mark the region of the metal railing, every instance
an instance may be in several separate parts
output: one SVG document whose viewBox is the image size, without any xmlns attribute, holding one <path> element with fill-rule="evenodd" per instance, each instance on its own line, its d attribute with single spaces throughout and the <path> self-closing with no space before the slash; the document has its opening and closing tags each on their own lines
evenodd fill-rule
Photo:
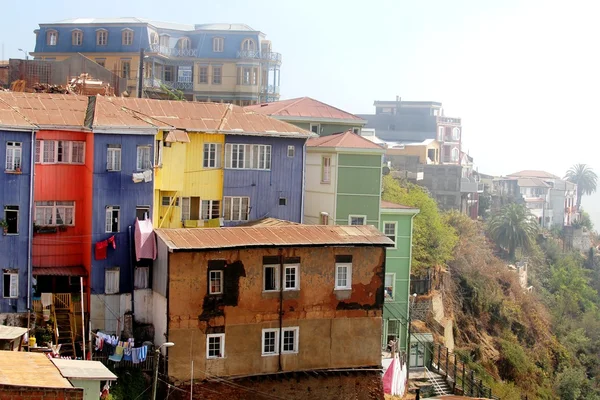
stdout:
<svg viewBox="0 0 600 400">
<path fill-rule="evenodd" d="M 279 63 L 281 62 L 282 58 L 281 54 L 276 52 L 261 52 L 257 50 L 242 50 L 237 52 L 237 58 L 244 59 L 257 59 L 269 61 L 273 61 Z"/>
<path fill-rule="evenodd" d="M 168 87 L 168 88 L 182 90 L 193 90 L 193 82 L 171 81 L 165 81 L 161 79 L 157 78 L 144 78 L 144 87 L 160 88 L 162 84 Z"/>
<path fill-rule="evenodd" d="M 191 48 L 183 48 L 163 46 L 159 44 L 151 44 L 150 47 L 151 52 L 159 53 L 159 54 L 172 57 L 198 57 L 198 50 Z"/>
<path fill-rule="evenodd" d="M 261 87 L 260 92 L 262 94 L 279 94 L 279 86 L 273 85 L 267 85 L 269 86 L 265 86 Z"/>
</svg>

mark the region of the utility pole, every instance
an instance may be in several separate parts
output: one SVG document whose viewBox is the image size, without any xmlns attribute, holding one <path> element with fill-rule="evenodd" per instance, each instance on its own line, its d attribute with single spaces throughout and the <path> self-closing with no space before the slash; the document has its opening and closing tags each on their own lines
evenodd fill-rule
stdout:
<svg viewBox="0 0 600 400">
<path fill-rule="evenodd" d="M 140 48 L 140 56 L 138 72 L 138 88 L 137 97 L 142 99 L 143 95 L 143 83 L 144 61 L 144 48 Z"/>
</svg>

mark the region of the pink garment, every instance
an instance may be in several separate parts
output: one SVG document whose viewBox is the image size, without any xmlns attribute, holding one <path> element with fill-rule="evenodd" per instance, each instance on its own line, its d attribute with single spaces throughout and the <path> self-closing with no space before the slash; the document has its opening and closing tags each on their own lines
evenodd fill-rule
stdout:
<svg viewBox="0 0 600 400">
<path fill-rule="evenodd" d="M 135 240 L 135 246 L 136 260 L 138 261 L 143 258 L 155 260 L 157 255 L 157 251 L 155 235 L 153 228 L 152 221 L 149 219 L 142 220 L 136 219 Z"/>
</svg>

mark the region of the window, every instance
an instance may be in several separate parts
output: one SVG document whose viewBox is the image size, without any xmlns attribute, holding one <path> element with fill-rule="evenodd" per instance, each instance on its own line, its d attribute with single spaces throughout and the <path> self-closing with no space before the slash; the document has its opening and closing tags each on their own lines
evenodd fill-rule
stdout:
<svg viewBox="0 0 600 400">
<path fill-rule="evenodd" d="M 13 205 L 6 205 L 4 208 L 4 218 L 7 225 L 7 234 L 18 234 L 18 226 L 19 206 Z"/>
<path fill-rule="evenodd" d="M 384 235 L 386 236 L 396 244 L 396 235 L 397 223 L 395 222 L 384 222 Z"/>
<path fill-rule="evenodd" d="M 56 226 L 60 225 L 73 226 L 75 225 L 74 219 L 75 213 L 75 201 L 39 201 L 35 203 L 35 224 L 41 226 Z"/>
<path fill-rule="evenodd" d="M 47 45 L 52 46 L 56 46 L 57 44 L 58 36 L 58 32 L 54 30 L 49 30 L 47 33 Z"/>
<path fill-rule="evenodd" d="M 58 163 L 65 164 L 85 164 L 85 142 L 81 141 L 45 140 L 36 140 L 36 153 L 35 158 L 36 162 L 41 162 L 45 164 L 54 164 Z"/>
<path fill-rule="evenodd" d="M 452 136 L 453 140 L 459 140 L 460 136 L 460 129 L 456 127 L 455 126 L 452 130 Z"/>
<path fill-rule="evenodd" d="M 154 165 L 157 166 L 162 166 L 163 145 L 164 145 L 163 141 L 161 140 L 156 140 L 155 145 Z"/>
<path fill-rule="evenodd" d="M 137 146 L 137 151 L 136 166 L 137 170 L 144 170 L 152 168 L 151 161 L 151 146 Z"/>
<path fill-rule="evenodd" d="M 177 72 L 178 70 L 178 76 L 177 80 L 178 82 L 187 83 L 191 83 L 193 74 L 192 66 L 179 66 Z"/>
<path fill-rule="evenodd" d="M 136 218 L 140 220 L 150 219 L 150 206 L 136 206 Z"/>
<path fill-rule="evenodd" d="M 269 355 L 278 355 L 279 353 L 278 348 L 279 342 L 278 338 L 279 334 L 279 329 L 262 329 L 262 356 Z"/>
<path fill-rule="evenodd" d="M 322 157 L 322 164 L 321 179 L 321 183 L 325 183 L 329 184 L 331 181 L 331 157 L 327 156 L 328 157 Z"/>
<path fill-rule="evenodd" d="M 249 208 L 249 197 L 224 197 L 224 219 L 228 221 L 244 221 L 248 220 Z"/>
<path fill-rule="evenodd" d="M 105 233 L 114 233 L 119 232 L 120 206 L 107 206 L 105 214 Z"/>
<path fill-rule="evenodd" d="M 189 38 L 184 37 L 184 38 L 179 39 L 178 43 L 177 45 L 180 50 L 187 50 L 191 48 L 191 43 Z"/>
<path fill-rule="evenodd" d="M 161 34 L 159 38 L 159 42 L 161 47 L 169 47 L 170 37 L 170 36 L 165 34 Z"/>
<path fill-rule="evenodd" d="M 171 204 L 176 207 L 180 206 L 179 205 L 179 197 L 176 197 L 175 200 L 174 204 L 173 202 L 173 197 L 171 196 L 163 196 L 162 199 L 162 203 L 161 201 L 162 206 L 170 206 Z"/>
<path fill-rule="evenodd" d="M 151 32 L 150 39 L 151 44 L 158 44 L 159 40 L 158 36 L 156 32 Z"/>
<path fill-rule="evenodd" d="M 182 221 L 184 221 L 191 220 L 191 216 L 190 214 L 191 210 L 190 203 L 190 197 L 182 197 L 181 210 Z"/>
<path fill-rule="evenodd" d="M 207 84 L 208 82 L 208 67 L 206 66 L 200 66 L 199 69 L 199 73 L 198 82 L 202 84 Z"/>
<path fill-rule="evenodd" d="M 358 127 L 353 127 L 352 130 L 353 133 L 356 134 L 360 134 L 360 128 Z"/>
<path fill-rule="evenodd" d="M 239 67 L 237 72 L 238 82 L 236 83 L 243 85 L 257 85 L 258 75 L 258 69 L 251 67 Z"/>
<path fill-rule="evenodd" d="M 311 123 L 310 126 L 310 131 L 318 135 L 319 133 L 320 135 L 320 124 L 315 124 Z"/>
<path fill-rule="evenodd" d="M 350 215 L 348 220 L 348 224 L 351 225 L 366 225 L 366 216 L 354 215 Z"/>
<path fill-rule="evenodd" d="M 149 286 L 149 267 L 136 267 L 135 269 L 134 284 L 134 288 L 137 289 L 147 289 Z"/>
<path fill-rule="evenodd" d="M 212 83 L 215 84 L 221 84 L 222 82 L 222 67 L 220 66 L 213 66 L 212 68 L 213 72 L 213 76 Z"/>
<path fill-rule="evenodd" d="M 453 148 L 452 151 L 451 155 L 452 157 L 452 161 L 458 161 L 459 159 L 459 152 L 458 148 Z"/>
<path fill-rule="evenodd" d="M 282 329 L 283 341 L 282 353 L 297 353 L 298 351 L 299 327 L 290 327 Z"/>
<path fill-rule="evenodd" d="M 221 156 L 222 144 L 218 143 L 205 143 L 204 146 L 204 151 L 203 168 L 221 168 Z"/>
<path fill-rule="evenodd" d="M 3 298 L 18 298 L 18 272 L 5 272 L 3 275 Z"/>
<path fill-rule="evenodd" d="M 282 206 L 286 206 L 287 204 L 287 198 L 279 198 L 279 205 Z"/>
<path fill-rule="evenodd" d="M 202 200 L 201 205 L 201 219 L 206 220 L 215 219 L 220 217 L 220 200 Z"/>
<path fill-rule="evenodd" d="M 104 30 L 98 30 L 96 33 L 96 44 L 99 46 L 103 46 L 107 45 L 108 33 L 108 31 Z"/>
<path fill-rule="evenodd" d="M 394 296 L 394 288 L 395 274 L 391 273 L 386 273 L 385 275 L 384 290 L 384 294 L 385 300 L 393 300 Z"/>
<path fill-rule="evenodd" d="M 224 50 L 224 38 L 220 37 L 214 37 L 213 40 L 213 52 L 223 52 Z"/>
<path fill-rule="evenodd" d="M 131 61 L 129 60 L 121 60 L 121 77 L 126 79 L 130 79 L 131 65 Z"/>
<path fill-rule="evenodd" d="M 254 41 L 251 39 L 244 39 L 241 47 L 242 51 L 255 51 L 256 46 Z"/>
<path fill-rule="evenodd" d="M 225 338 L 225 334 L 207 334 L 207 344 L 206 353 L 207 359 L 224 358 Z"/>
<path fill-rule="evenodd" d="M 250 169 L 271 170 L 271 145 L 230 144 L 226 144 L 225 153 L 226 160 L 225 165 L 226 168 L 235 169 Z"/>
<path fill-rule="evenodd" d="M 223 270 L 213 270 L 209 272 L 209 294 L 223 294 Z"/>
<path fill-rule="evenodd" d="M 295 146 L 291 145 L 287 147 L 287 157 L 292 158 L 295 156 Z"/>
<path fill-rule="evenodd" d="M 83 33 L 81 30 L 74 30 L 72 33 L 72 45 L 75 46 L 80 46 L 82 45 Z"/>
<path fill-rule="evenodd" d="M 352 280 L 352 263 L 336 263 L 335 270 L 335 290 L 350 290 L 352 284 L 351 280 Z"/>
<path fill-rule="evenodd" d="M 95 62 L 99 65 L 103 67 L 105 67 L 105 61 L 106 63 L 105 59 L 96 59 Z"/>
<path fill-rule="evenodd" d="M 299 264 L 285 264 L 284 267 L 284 290 L 299 290 Z"/>
<path fill-rule="evenodd" d="M 263 270 L 263 291 L 275 291 L 279 290 L 279 265 L 264 265 Z"/>
<path fill-rule="evenodd" d="M 6 147 L 6 171 L 15 171 L 21 168 L 22 156 L 22 142 L 7 142 Z"/>
<path fill-rule="evenodd" d="M 164 66 L 163 69 L 163 77 L 164 81 L 170 82 L 173 81 L 174 72 L 173 68 L 175 67 L 171 66 Z"/>
<path fill-rule="evenodd" d="M 107 171 L 121 171 L 121 145 L 115 144 L 109 144 L 107 150 Z"/>
<path fill-rule="evenodd" d="M 133 40 L 134 34 L 133 30 L 128 29 L 124 29 L 122 32 L 122 45 L 128 46 L 133 44 Z"/>
<path fill-rule="evenodd" d="M 111 268 L 105 270 L 105 294 L 115 294 L 119 292 L 119 284 L 120 272 L 119 268 Z"/>
<path fill-rule="evenodd" d="M 438 141 L 443 141 L 444 137 L 445 129 L 443 126 L 439 126 L 441 127 L 438 127 Z"/>
</svg>

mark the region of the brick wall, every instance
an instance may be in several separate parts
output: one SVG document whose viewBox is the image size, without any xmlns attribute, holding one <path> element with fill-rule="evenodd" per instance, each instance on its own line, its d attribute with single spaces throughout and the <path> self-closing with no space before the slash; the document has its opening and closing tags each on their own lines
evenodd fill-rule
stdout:
<svg viewBox="0 0 600 400">
<path fill-rule="evenodd" d="M 64 389 L 58 388 L 49 388 L 27 387 L 18 386 L 0 385 L 0 400 L 83 400 L 83 389 L 77 388 Z"/>
<path fill-rule="evenodd" d="M 266 399 L 265 394 L 288 400 L 308 399 L 313 400 L 345 399 L 362 400 L 384 400 L 381 374 L 376 371 L 367 371 L 369 372 L 334 375 L 322 375 L 316 376 L 312 373 L 297 373 L 295 377 L 288 378 L 275 376 L 250 379 L 238 379 L 229 384 L 210 382 L 194 385 L 194 399 L 216 400 L 225 399 Z M 171 389 L 171 398 L 182 400 L 189 400 L 190 385 L 179 387 L 187 392 Z"/>
</svg>

